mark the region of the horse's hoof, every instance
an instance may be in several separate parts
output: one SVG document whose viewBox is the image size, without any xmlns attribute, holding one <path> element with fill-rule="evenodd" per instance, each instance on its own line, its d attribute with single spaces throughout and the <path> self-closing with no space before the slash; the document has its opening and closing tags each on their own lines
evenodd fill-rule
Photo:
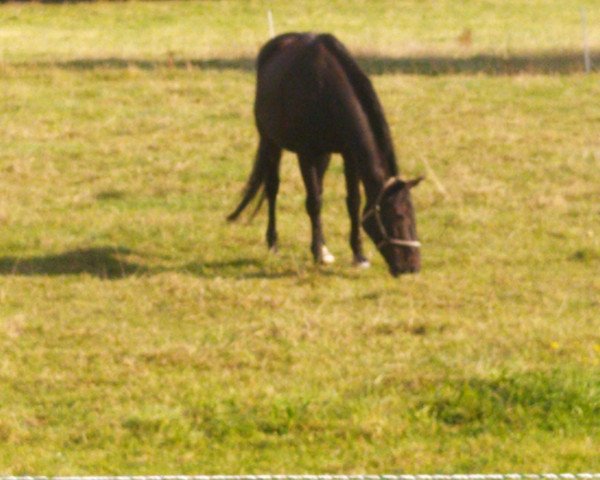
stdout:
<svg viewBox="0 0 600 480">
<path fill-rule="evenodd" d="M 371 265 L 369 261 L 365 259 L 358 259 L 360 260 L 355 260 L 353 261 L 353 265 L 355 268 L 362 269 L 366 269 L 370 268 Z"/>
<path fill-rule="evenodd" d="M 329 251 L 326 246 L 322 246 L 321 250 L 321 254 L 320 263 L 327 265 L 331 264 L 335 262 L 335 258 Z"/>
<path fill-rule="evenodd" d="M 278 247 L 275 245 L 274 245 L 270 247 L 269 248 L 268 250 L 270 255 L 277 255 L 278 253 Z"/>
</svg>

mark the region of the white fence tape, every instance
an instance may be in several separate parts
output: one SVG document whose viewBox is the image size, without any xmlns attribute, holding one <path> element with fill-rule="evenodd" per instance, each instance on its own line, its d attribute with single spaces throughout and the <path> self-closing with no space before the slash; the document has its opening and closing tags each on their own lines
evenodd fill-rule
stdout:
<svg viewBox="0 0 600 480">
<path fill-rule="evenodd" d="M 531 474 L 509 473 L 507 474 L 426 474 L 410 475 L 406 474 L 400 475 L 154 475 L 146 476 L 142 475 L 126 476 L 0 476 L 0 480 L 600 480 L 600 473 L 555 473 Z"/>
</svg>

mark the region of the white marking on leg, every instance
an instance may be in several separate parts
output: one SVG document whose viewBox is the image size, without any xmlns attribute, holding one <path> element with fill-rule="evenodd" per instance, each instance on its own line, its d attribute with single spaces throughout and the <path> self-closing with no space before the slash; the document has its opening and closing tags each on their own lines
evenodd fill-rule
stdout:
<svg viewBox="0 0 600 480">
<path fill-rule="evenodd" d="M 321 249 L 321 263 L 324 264 L 330 264 L 334 263 L 335 259 L 335 258 L 329 251 L 328 249 L 324 244 Z"/>
<path fill-rule="evenodd" d="M 354 260 L 353 263 L 354 267 L 358 268 L 359 269 L 366 269 L 370 268 L 371 265 L 369 261 L 367 260 Z"/>
</svg>

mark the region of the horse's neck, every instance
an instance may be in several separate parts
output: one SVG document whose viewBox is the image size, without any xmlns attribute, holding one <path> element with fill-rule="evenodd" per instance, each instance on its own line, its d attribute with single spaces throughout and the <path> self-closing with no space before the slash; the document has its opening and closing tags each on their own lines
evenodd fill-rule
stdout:
<svg viewBox="0 0 600 480">
<path fill-rule="evenodd" d="M 357 170 L 357 174 L 364 188 L 368 207 L 375 202 L 379 195 L 384 184 L 391 175 L 388 167 L 375 145 L 367 140 L 355 137 L 357 141 L 356 145 L 351 154 L 353 158 L 351 164 L 356 166 Z"/>
<path fill-rule="evenodd" d="M 368 205 L 375 201 L 387 179 L 391 176 L 390 167 L 380 150 L 368 119 L 358 103 L 348 102 L 349 115 L 343 117 L 338 121 L 343 124 L 345 155 L 352 157 L 350 164 L 355 166 L 359 178 L 364 188 Z"/>
<path fill-rule="evenodd" d="M 382 161 L 380 165 L 374 164 L 369 164 L 368 167 L 361 177 L 366 196 L 367 204 L 373 203 L 378 197 L 383 187 L 390 175 L 385 165 Z"/>
<path fill-rule="evenodd" d="M 343 151 L 352 158 L 351 164 L 356 166 L 357 173 L 364 187 L 368 205 L 375 201 L 387 179 L 392 176 L 391 167 L 381 151 L 369 118 L 357 97 L 353 95 L 340 95 L 338 105 L 340 110 L 334 120 L 342 132 Z"/>
</svg>

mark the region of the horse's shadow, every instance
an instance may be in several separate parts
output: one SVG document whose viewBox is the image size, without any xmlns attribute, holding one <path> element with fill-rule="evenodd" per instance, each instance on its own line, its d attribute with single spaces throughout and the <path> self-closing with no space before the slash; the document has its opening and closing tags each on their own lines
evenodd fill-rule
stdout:
<svg viewBox="0 0 600 480">
<path fill-rule="evenodd" d="M 210 278 L 257 279 L 275 279 L 299 277 L 302 273 L 292 268 L 269 266 L 269 262 L 259 258 L 239 258 L 237 259 L 190 263 L 184 266 L 182 270 L 197 277 Z"/>
<path fill-rule="evenodd" d="M 139 257 L 140 255 L 125 247 L 103 247 L 97 247 L 73 249 L 62 253 L 26 257 L 12 256 L 0 257 L 0 276 L 58 276 L 86 274 L 100 279 L 115 280 L 135 275 L 151 275 L 167 272 L 179 272 L 202 278 L 213 279 L 218 278 L 251 279 L 261 278 L 266 279 L 288 278 L 297 277 L 300 273 L 294 269 L 272 265 L 259 258 L 239 258 L 227 260 L 193 262 L 181 265 L 159 265 L 150 267 L 131 261 L 129 257 L 134 254 Z"/>
<path fill-rule="evenodd" d="M 143 273 L 147 270 L 144 266 L 124 260 L 126 256 L 132 252 L 128 249 L 121 247 L 94 247 L 71 250 L 63 253 L 26 257 L 8 256 L 0 257 L 0 275 L 33 276 L 43 275 L 52 276 L 88 274 L 94 277 L 106 279 L 115 279 Z"/>
</svg>

